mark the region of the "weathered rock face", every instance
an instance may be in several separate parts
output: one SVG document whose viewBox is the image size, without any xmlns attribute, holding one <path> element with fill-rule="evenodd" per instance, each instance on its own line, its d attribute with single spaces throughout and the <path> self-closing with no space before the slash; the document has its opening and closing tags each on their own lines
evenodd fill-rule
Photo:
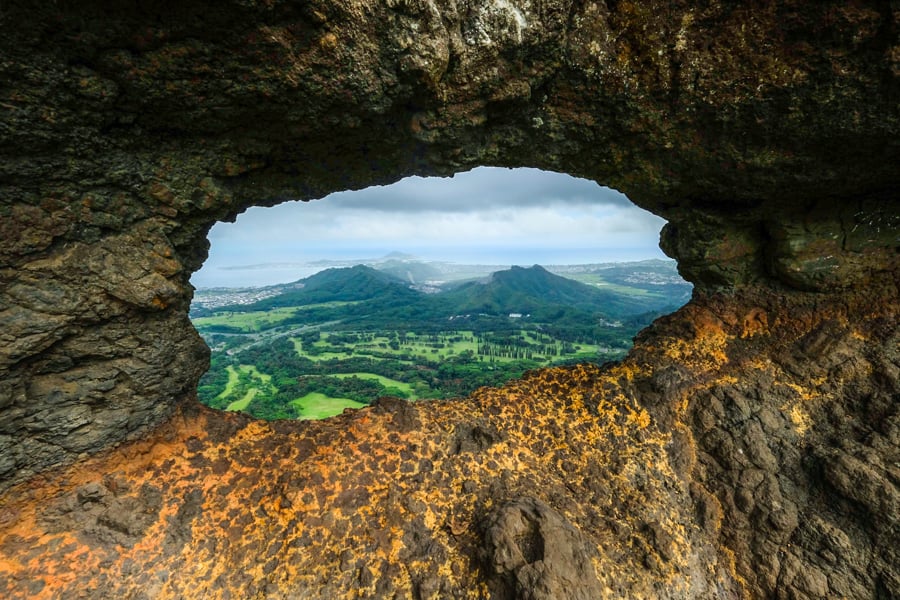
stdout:
<svg viewBox="0 0 900 600">
<path fill-rule="evenodd" d="M 409 404 L 398 400 L 322 422 L 262 422 L 190 405 L 143 439 L 99 453 L 76 465 L 50 471 L 5 493 L 0 514 L 0 593 L 5 598 L 131 597 L 404 598 L 889 598 L 897 595 L 897 450 L 900 439 L 897 313 L 871 306 L 890 306 L 897 289 L 835 295 L 748 292 L 702 297 L 643 332 L 627 360 L 604 368 L 588 366 L 538 371 L 499 390 L 483 389 L 467 400 Z"/>
<path fill-rule="evenodd" d="M 145 3 L 111 9 L 104 3 L 5 3 L 0 13 L 0 370 L 0 478 L 5 486 L 104 449 L 105 454 L 8 492 L 0 532 L 6 596 L 73 595 L 79 590 L 175 597 L 228 589 L 237 596 L 334 597 L 366 589 L 369 595 L 547 597 L 567 587 L 590 595 L 852 597 L 900 595 L 896 550 L 898 502 L 897 307 L 900 136 L 898 11 L 890 1 L 744 3 L 502 1 L 231 2 Z M 252 423 L 192 406 L 208 352 L 187 319 L 190 275 L 205 259 L 207 228 L 251 205 L 305 199 L 418 174 L 449 174 L 483 164 L 556 169 L 611 185 L 669 221 L 661 243 L 699 291 L 691 305 L 647 331 L 627 362 L 601 371 L 550 372 L 464 402 L 360 414 L 322 425 Z M 397 489 L 352 477 L 373 447 L 381 448 L 363 471 L 409 475 Z M 368 447 L 323 473 L 349 435 L 368 440 Z M 76 558 L 90 568 L 66 574 Z M 278 485 L 259 471 L 279 472 Z"/>
</svg>

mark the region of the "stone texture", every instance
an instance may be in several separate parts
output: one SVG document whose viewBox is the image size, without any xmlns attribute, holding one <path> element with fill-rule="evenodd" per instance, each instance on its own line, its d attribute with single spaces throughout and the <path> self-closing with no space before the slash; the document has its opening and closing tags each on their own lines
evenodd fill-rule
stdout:
<svg viewBox="0 0 900 600">
<path fill-rule="evenodd" d="M 532 497 L 565 524 L 557 528 L 589 545 L 601 596 L 889 597 L 899 595 L 896 551 L 898 366 L 897 309 L 900 137 L 898 12 L 893 1 L 639 2 L 369 0 L 157 3 L 36 3 L 10 0 L 0 10 L 0 401 L 0 520 L 6 597 L 73 597 L 95 588 L 101 596 L 179 597 L 225 589 L 237 597 L 370 596 L 451 597 L 527 593 L 498 581 L 519 571 L 486 570 L 484 531 L 494 506 Z M 598 371 L 554 371 L 465 402 L 403 407 L 389 403 L 328 425 L 253 424 L 194 408 L 194 390 L 209 353 L 185 316 L 192 296 L 188 280 L 206 256 L 208 227 L 250 206 L 309 199 L 411 175 L 450 174 L 479 165 L 531 166 L 567 172 L 621 189 L 636 203 L 670 220 L 660 241 L 698 291 L 692 304 L 646 331 L 627 362 Z M 325 457 L 348 445 L 346 426 L 364 438 L 394 429 L 393 454 L 378 454 L 366 472 L 409 475 L 404 486 L 372 486 L 335 471 L 332 480 L 295 462 L 318 447 Z M 448 481 L 415 477 L 437 461 L 422 448 L 454 455 Z M 529 411 L 509 413 L 509 397 L 528 396 Z M 563 411 L 571 391 L 585 405 Z M 288 493 L 293 477 L 309 496 Z M 259 469 L 278 473 L 278 485 L 260 476 Z M 397 505 L 409 521 L 390 521 Z"/>
<path fill-rule="evenodd" d="M 531 498 L 522 498 L 500 507 L 490 516 L 485 536 L 487 559 L 498 580 L 494 584 L 502 589 L 493 592 L 498 597 L 510 596 L 529 600 L 554 599 L 588 600 L 600 597 L 603 592 L 594 570 L 593 559 L 597 557 L 596 548 L 549 506 Z"/>
<path fill-rule="evenodd" d="M 540 370 L 498 389 L 483 388 L 466 400 L 407 403 L 391 400 L 323 422 L 258 422 L 246 416 L 189 405 L 145 437 L 45 473 L 4 493 L 0 516 L 0 595 L 11 598 L 126 597 L 409 598 L 750 598 L 889 597 L 898 595 L 896 535 L 900 433 L 896 288 L 832 295 L 751 291 L 703 296 L 642 332 L 631 355 L 619 364 Z M 770 327 L 748 334 L 746 315 L 765 312 Z"/>
<path fill-rule="evenodd" d="M 502 389 L 484 389 L 470 400 L 409 404 L 383 403 L 371 409 L 347 412 L 329 422 L 259 422 L 242 415 L 191 407 L 142 439 L 101 453 L 77 465 L 49 472 L 6 493 L 0 522 L 0 596 L 71 597 L 87 589 L 93 598 L 128 597 L 144 593 L 151 597 L 384 598 L 493 598 L 714 597 L 712 589 L 739 590 L 728 560 L 722 560 L 712 538 L 692 527 L 693 510 L 688 480 L 673 472 L 668 455 L 669 435 L 653 427 L 647 414 L 618 382 L 633 376 L 633 364 L 606 371 L 587 366 L 539 371 Z M 492 433 L 492 443 L 459 447 L 460 433 L 473 423 Z"/>
</svg>

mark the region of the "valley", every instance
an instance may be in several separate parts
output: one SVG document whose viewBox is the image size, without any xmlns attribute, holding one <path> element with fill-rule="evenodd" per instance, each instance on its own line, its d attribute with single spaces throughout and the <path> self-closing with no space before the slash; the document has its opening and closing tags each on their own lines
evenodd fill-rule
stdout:
<svg viewBox="0 0 900 600">
<path fill-rule="evenodd" d="M 448 270 L 411 260 L 399 267 L 394 260 L 385 271 L 368 265 L 329 268 L 303 280 L 259 290 L 198 290 L 191 313 L 194 324 L 212 350 L 211 367 L 199 384 L 200 401 L 217 409 L 243 411 L 263 419 L 317 419 L 335 415 L 348 408 L 360 408 L 385 395 L 416 401 L 466 396 L 481 386 L 498 386 L 534 368 L 573 363 L 600 363 L 621 358 L 630 349 L 633 336 L 660 314 L 676 309 L 689 298 L 691 286 L 679 278 L 672 263 L 658 261 L 565 267 L 565 278 L 539 266 L 481 272 L 478 265 L 457 269 L 458 278 L 449 280 L 423 279 L 413 274 L 446 275 Z"/>
</svg>

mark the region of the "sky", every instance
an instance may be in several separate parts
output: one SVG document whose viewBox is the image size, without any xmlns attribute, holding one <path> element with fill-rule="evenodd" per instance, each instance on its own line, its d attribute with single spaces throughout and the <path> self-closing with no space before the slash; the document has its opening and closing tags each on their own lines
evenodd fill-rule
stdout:
<svg viewBox="0 0 900 600">
<path fill-rule="evenodd" d="M 233 223 L 217 223 L 208 234 L 211 245 L 208 261 L 191 279 L 196 287 L 269 285 L 307 277 L 317 270 L 303 264 L 322 259 L 344 260 L 377 258 L 393 251 L 412 254 L 424 260 L 493 265 L 571 264 L 664 258 L 658 246 L 659 231 L 666 221 L 634 205 L 621 193 L 569 175 L 524 168 L 516 169 L 482 167 L 447 178 L 409 177 L 391 185 L 336 193 L 311 202 L 287 202 L 271 208 L 251 207 Z"/>
</svg>

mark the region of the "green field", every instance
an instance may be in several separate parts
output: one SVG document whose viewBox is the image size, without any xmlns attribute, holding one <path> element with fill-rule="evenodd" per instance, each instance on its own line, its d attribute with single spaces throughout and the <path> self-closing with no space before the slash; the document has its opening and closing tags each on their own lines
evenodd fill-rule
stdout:
<svg viewBox="0 0 900 600">
<path fill-rule="evenodd" d="M 236 351 L 218 351 L 213 354 L 213 368 L 198 390 L 205 403 L 230 411 L 243 411 L 264 418 L 320 419 L 338 414 L 346 408 L 361 408 L 380 396 L 394 396 L 414 400 L 422 398 L 447 398 L 463 396 L 482 385 L 499 385 L 529 369 L 562 362 L 608 360 L 622 356 L 625 344 L 574 342 L 556 338 L 540 329 L 523 329 L 495 332 L 457 330 L 418 334 L 407 331 L 325 331 L 313 329 L 297 334 L 275 331 L 245 337 L 264 336 L 251 343 L 241 343 Z"/>
<path fill-rule="evenodd" d="M 408 395 L 406 399 L 413 400 L 418 399 L 412 387 L 409 383 L 404 382 L 377 374 L 361 372 L 354 372 L 356 373 L 338 374 L 332 376 L 342 379 L 353 377 L 357 377 L 361 379 L 368 379 L 377 381 L 387 389 L 396 388 Z"/>
<path fill-rule="evenodd" d="M 581 273 L 568 276 L 572 279 L 600 289 L 614 291 L 626 295 L 636 297 L 653 297 L 659 294 L 646 289 L 618 284 L 607 281 L 601 274 L 593 273 Z"/>
<path fill-rule="evenodd" d="M 467 353 L 477 357 L 480 348 L 479 337 L 470 331 L 448 331 L 436 336 L 407 333 L 402 335 L 403 342 L 399 342 L 395 331 L 390 334 L 372 334 L 370 339 L 356 343 L 332 342 L 335 336 L 339 340 L 344 334 L 322 333 L 319 340 L 311 344 L 304 344 L 299 338 L 290 338 L 299 356 L 314 361 L 345 360 L 355 356 L 412 361 L 439 361 L 462 356 Z M 551 342 L 553 353 L 538 353 L 534 360 L 548 364 L 561 359 L 596 359 L 601 353 L 599 344 L 581 343 L 565 348 L 559 343 Z M 549 345 L 542 342 L 535 333 L 525 330 L 521 330 L 513 333 L 528 346 L 535 348 Z M 501 353 L 492 357 L 493 362 L 515 362 L 522 356 L 506 355 Z"/>
<path fill-rule="evenodd" d="M 296 314 L 298 307 L 289 307 L 285 308 L 278 308 L 267 311 L 241 312 L 221 311 L 214 316 L 195 318 L 194 323 L 197 328 L 206 328 L 218 326 L 226 326 L 248 332 L 253 332 L 271 328 Z"/>
<path fill-rule="evenodd" d="M 344 409 L 349 408 L 357 409 L 365 407 L 366 405 L 350 399 L 329 397 L 324 394 L 316 392 L 312 392 L 304 396 L 293 401 L 292 404 L 297 407 L 300 413 L 299 419 L 303 420 L 314 419 L 324 419 L 341 413 Z"/>
<path fill-rule="evenodd" d="M 294 317 L 300 312 L 314 309 L 335 308 L 358 303 L 353 301 L 334 301 L 302 306 L 273 308 L 263 311 L 256 311 L 244 312 L 223 310 L 217 312 L 212 316 L 194 318 L 192 322 L 199 330 L 221 327 L 225 327 L 245 333 L 259 332 L 271 329 Z"/>
<path fill-rule="evenodd" d="M 246 365 L 242 364 L 237 366 L 227 365 L 226 370 L 228 378 L 223 391 L 214 399 L 220 403 L 228 402 L 224 410 L 237 411 L 245 410 L 257 394 L 270 392 L 273 388 L 270 375 L 260 372 L 255 365 Z"/>
<path fill-rule="evenodd" d="M 229 397 L 234 391 L 240 380 L 240 372 L 232 365 L 227 365 L 226 369 L 227 377 L 227 382 L 224 389 L 216 398 L 216 400 L 220 400 Z"/>
<path fill-rule="evenodd" d="M 259 388 L 251 388 L 246 393 L 243 398 L 230 403 L 225 409 L 227 411 L 240 411 L 245 410 L 259 391 Z"/>
</svg>

